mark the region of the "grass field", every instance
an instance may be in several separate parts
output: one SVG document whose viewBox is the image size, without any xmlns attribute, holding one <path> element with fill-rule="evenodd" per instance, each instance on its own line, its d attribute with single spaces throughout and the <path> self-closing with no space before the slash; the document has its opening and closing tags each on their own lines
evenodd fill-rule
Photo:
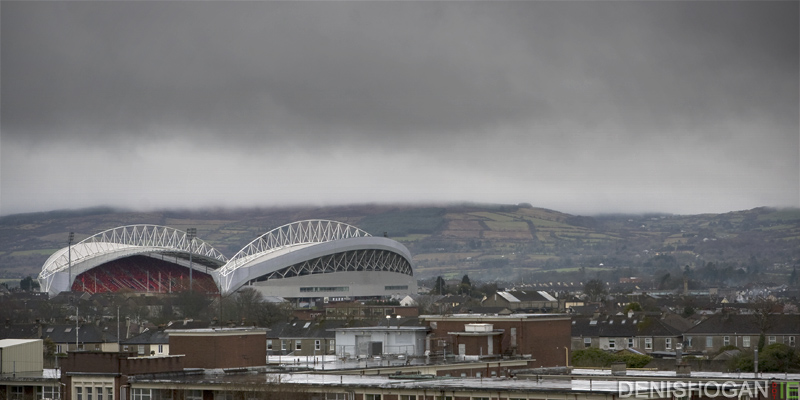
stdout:
<svg viewBox="0 0 800 400">
<path fill-rule="evenodd" d="M 512 221 L 486 221 L 485 224 L 493 231 L 529 231 L 528 223 L 520 221 Z"/>
<path fill-rule="evenodd" d="M 389 237 L 392 239 L 401 242 L 412 242 L 424 239 L 432 235 L 428 234 L 410 234 L 405 236 L 399 237 Z"/>
<path fill-rule="evenodd" d="M 16 257 L 39 256 L 46 256 L 48 257 L 59 249 L 36 249 L 34 250 L 15 251 L 8 254 L 12 257 Z M 66 243 L 65 246 L 66 248 Z"/>
<path fill-rule="evenodd" d="M 515 218 L 500 214 L 491 212 L 473 212 L 468 215 L 472 215 L 485 218 L 493 221 L 504 222 L 514 221 Z"/>
</svg>

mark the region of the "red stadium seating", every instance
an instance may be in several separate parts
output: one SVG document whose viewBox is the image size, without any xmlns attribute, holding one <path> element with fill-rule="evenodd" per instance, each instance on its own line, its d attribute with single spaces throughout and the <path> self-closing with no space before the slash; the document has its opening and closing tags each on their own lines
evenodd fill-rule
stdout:
<svg viewBox="0 0 800 400">
<path fill-rule="evenodd" d="M 72 286 L 72 291 L 81 291 L 94 294 L 95 293 L 116 292 L 122 290 L 126 291 L 164 293 L 185 291 L 189 289 L 189 269 L 171 262 L 144 256 L 134 256 L 126 258 L 115 260 L 92 269 L 77 276 Z M 218 289 L 211 276 L 195 269 L 192 273 L 192 279 L 195 290 L 204 293 L 218 293 Z"/>
</svg>

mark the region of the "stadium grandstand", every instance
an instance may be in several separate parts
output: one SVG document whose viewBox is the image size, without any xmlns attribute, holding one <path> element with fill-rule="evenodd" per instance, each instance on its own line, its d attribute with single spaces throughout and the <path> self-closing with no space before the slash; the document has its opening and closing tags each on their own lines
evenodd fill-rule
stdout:
<svg viewBox="0 0 800 400">
<path fill-rule="evenodd" d="M 57 251 L 46 261 L 38 278 L 42 291 L 55 295 L 63 291 L 98 293 L 127 291 L 157 293 L 172 293 L 191 289 L 198 292 L 230 294 L 244 287 L 252 287 L 265 295 L 296 299 L 343 300 L 395 297 L 416 293 L 416 284 L 409 251 L 400 243 L 384 237 L 375 237 L 356 227 L 335 221 L 308 220 L 291 223 L 272 230 L 256 238 L 229 260 L 207 243 L 182 231 L 164 226 L 144 225 L 123 226 L 102 232 Z"/>
<path fill-rule="evenodd" d="M 63 291 L 84 291 L 92 293 L 126 290 L 139 292 L 181 290 L 191 284 L 199 290 L 217 290 L 209 273 L 227 263 L 226 257 L 204 241 L 177 229 L 154 225 L 129 225 L 106 230 L 55 252 L 44 264 L 38 278 L 41 290 L 53 296 Z"/>
</svg>

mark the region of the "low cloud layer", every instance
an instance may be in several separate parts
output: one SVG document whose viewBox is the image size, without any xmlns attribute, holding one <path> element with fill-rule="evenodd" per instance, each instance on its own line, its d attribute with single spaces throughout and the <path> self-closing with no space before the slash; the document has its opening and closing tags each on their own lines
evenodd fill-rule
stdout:
<svg viewBox="0 0 800 400">
<path fill-rule="evenodd" d="M 798 2 L 69 2 L 1 2 L 2 132 L 0 139 L 0 214 L 100 205 L 136 208 L 437 201 L 523 202 L 573 213 L 662 211 L 680 213 L 723 212 L 758 206 L 800 206 L 800 137 L 798 123 Z"/>
</svg>

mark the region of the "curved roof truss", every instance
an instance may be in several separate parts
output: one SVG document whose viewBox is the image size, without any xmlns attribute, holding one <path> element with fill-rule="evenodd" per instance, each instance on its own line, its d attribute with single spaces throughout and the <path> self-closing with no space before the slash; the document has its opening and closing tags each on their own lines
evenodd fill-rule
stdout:
<svg viewBox="0 0 800 400">
<path fill-rule="evenodd" d="M 290 247 L 360 237 L 370 237 L 369 233 L 351 225 L 335 221 L 325 220 L 305 220 L 288 224 L 274 229 L 262 235 L 248 244 L 228 261 L 226 265 L 217 270 L 218 275 L 225 277 L 253 259 L 258 258 L 266 254 Z"/>
<path fill-rule="evenodd" d="M 413 272 L 409 261 L 402 255 L 391 251 L 376 249 L 362 249 L 332 254 L 304 261 L 281 269 L 265 275 L 256 281 L 265 280 L 280 279 L 298 276 L 326 273 L 366 271 L 378 271 L 393 272 L 413 276 Z"/>
<path fill-rule="evenodd" d="M 66 271 L 70 266 L 70 262 L 75 271 L 73 277 L 83 270 L 91 268 L 102 262 L 135 254 L 150 253 L 158 253 L 191 254 L 209 260 L 218 265 L 225 263 L 227 259 L 224 255 L 205 242 L 196 238 L 190 240 L 185 232 L 170 227 L 154 225 L 128 225 L 107 230 L 94 235 L 68 247 L 61 249 L 52 255 L 45 263 L 39 277 L 40 283 L 44 283 L 42 289 L 49 292 L 53 275 Z M 86 268 L 75 268 L 79 264 L 85 264 Z"/>
</svg>

